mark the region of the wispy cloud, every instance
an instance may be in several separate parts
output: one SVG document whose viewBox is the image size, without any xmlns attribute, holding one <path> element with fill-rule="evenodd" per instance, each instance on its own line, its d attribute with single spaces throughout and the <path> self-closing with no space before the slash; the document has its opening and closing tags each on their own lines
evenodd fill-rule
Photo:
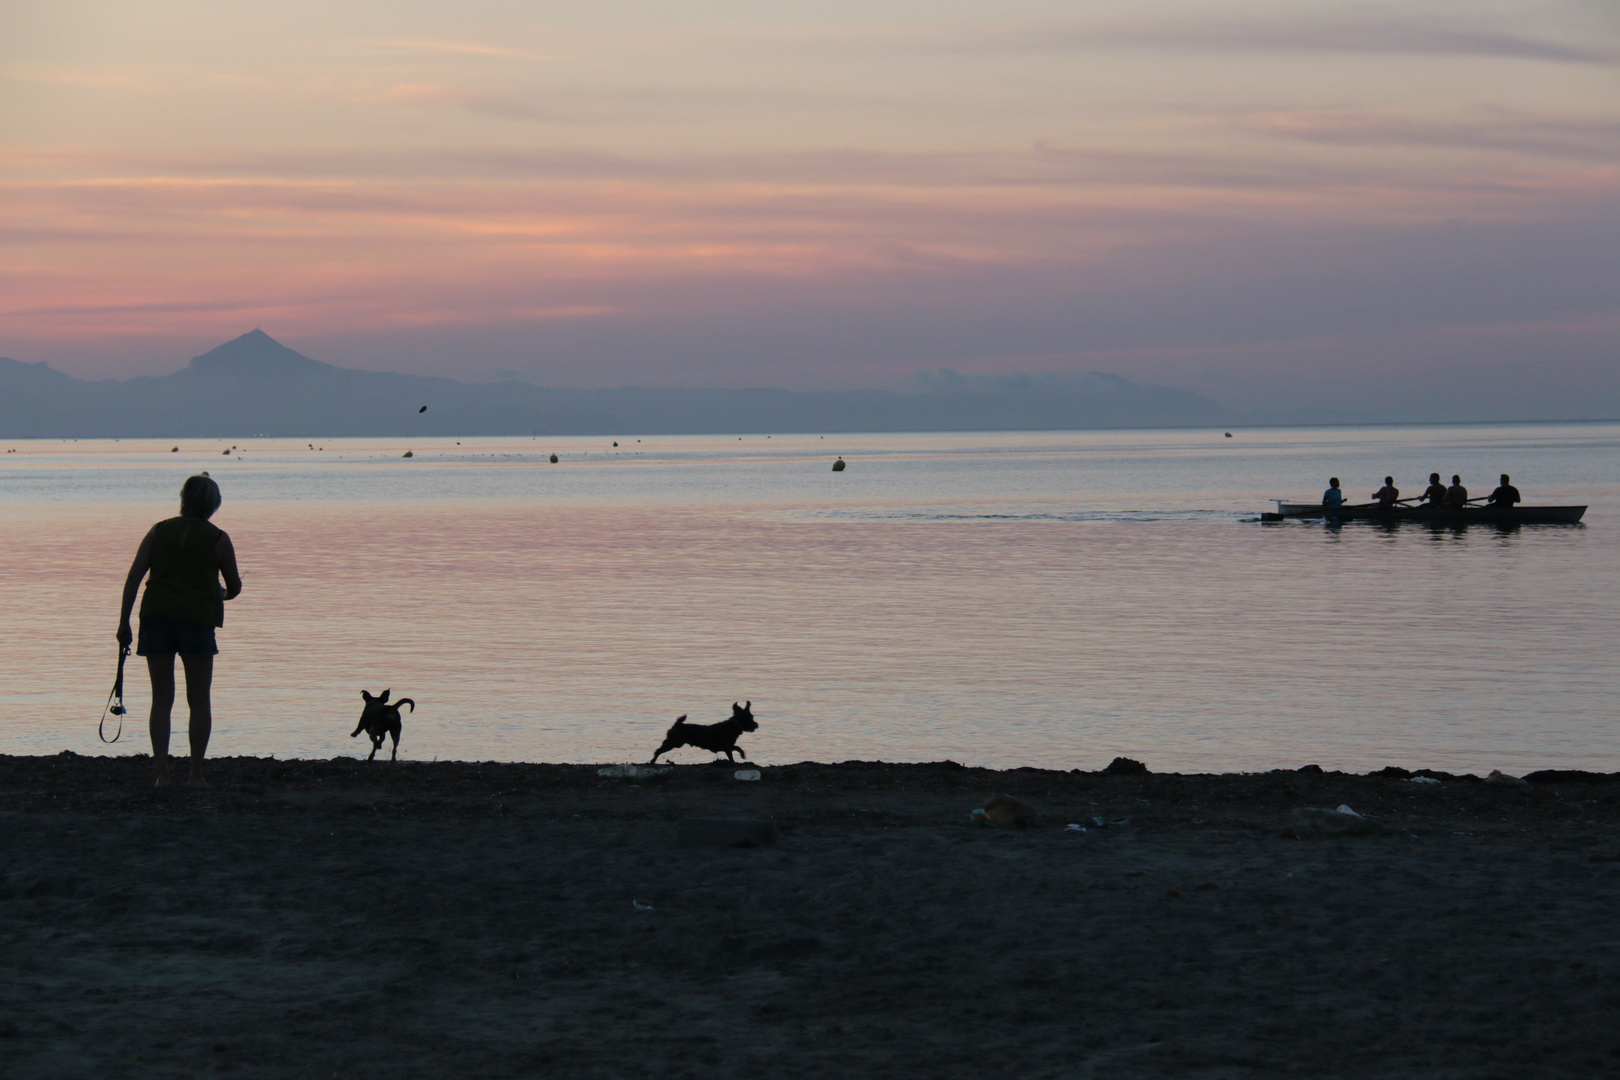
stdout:
<svg viewBox="0 0 1620 1080">
<path fill-rule="evenodd" d="M 1534 37 L 1504 29 L 1433 17 L 1330 16 L 1317 19 L 1294 18 L 1208 19 L 1121 23 L 1066 21 L 987 24 L 875 33 L 826 39 L 850 47 L 886 47 L 974 53 L 1018 53 L 1112 51 L 1215 54 L 1336 54 L 1510 59 L 1571 64 L 1616 64 L 1620 56 L 1614 45 Z"/>
<path fill-rule="evenodd" d="M 1227 119 L 1234 126 L 1272 138 L 1348 147 L 1404 146 L 1431 149 L 1442 147 L 1499 151 L 1523 155 L 1548 156 L 1610 164 L 1620 162 L 1620 119 L 1585 120 L 1537 116 L 1500 110 L 1476 111 L 1462 118 L 1447 120 L 1421 117 L 1385 110 L 1340 110 L 1295 110 L 1252 112 Z"/>
</svg>

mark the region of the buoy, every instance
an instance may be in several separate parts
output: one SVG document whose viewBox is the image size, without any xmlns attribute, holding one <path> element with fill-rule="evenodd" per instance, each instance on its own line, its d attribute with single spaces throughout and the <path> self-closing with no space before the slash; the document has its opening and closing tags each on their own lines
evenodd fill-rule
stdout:
<svg viewBox="0 0 1620 1080">
<path fill-rule="evenodd" d="M 551 454 L 549 459 L 551 463 L 558 463 L 558 457 L 555 453 Z"/>
<path fill-rule="evenodd" d="M 227 449 L 222 451 L 222 455 L 229 456 L 231 450 Z"/>
<path fill-rule="evenodd" d="M 618 447 L 619 445 L 617 441 L 614 441 L 612 444 L 613 447 Z"/>
<path fill-rule="evenodd" d="M 832 466 L 832 471 L 837 472 L 845 471 L 846 464 L 840 456 Z"/>
<path fill-rule="evenodd" d="M 1231 432 L 1226 432 L 1225 435 L 1226 438 L 1232 438 L 1233 436 Z"/>
<path fill-rule="evenodd" d="M 423 405 L 418 409 L 419 414 L 426 412 L 427 406 Z"/>
<path fill-rule="evenodd" d="M 171 448 L 171 453 L 176 452 L 178 452 L 178 447 L 176 446 Z"/>
<path fill-rule="evenodd" d="M 405 458 L 411 458 L 414 456 L 412 451 L 408 450 L 402 455 Z"/>
</svg>

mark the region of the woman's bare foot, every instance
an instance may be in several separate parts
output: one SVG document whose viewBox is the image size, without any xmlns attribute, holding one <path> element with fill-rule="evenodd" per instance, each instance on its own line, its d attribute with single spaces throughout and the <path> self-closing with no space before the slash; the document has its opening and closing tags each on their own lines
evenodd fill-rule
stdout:
<svg viewBox="0 0 1620 1080">
<path fill-rule="evenodd" d="M 212 787 L 204 778 L 199 775 L 191 775 L 186 783 L 187 788 L 200 789 L 208 789 Z"/>
<path fill-rule="evenodd" d="M 161 773 L 155 777 L 154 788 L 167 788 L 172 786 L 172 781 L 167 773 Z"/>
</svg>

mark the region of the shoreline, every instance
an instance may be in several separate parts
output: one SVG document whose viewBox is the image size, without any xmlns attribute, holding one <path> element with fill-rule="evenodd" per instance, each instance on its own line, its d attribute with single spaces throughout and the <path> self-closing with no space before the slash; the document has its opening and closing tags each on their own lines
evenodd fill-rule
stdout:
<svg viewBox="0 0 1620 1080">
<path fill-rule="evenodd" d="M 0 756 L 0 1048 L 12 1076 L 444 1077 L 984 1077 L 1074 1078 L 1598 1075 L 1620 1063 L 1613 1022 L 1620 957 L 1612 920 L 1620 889 L 1620 777 L 1513 784 L 1306 772 L 1135 775 L 858 763 L 763 766 L 761 781 L 737 781 L 734 767 L 677 766 L 649 781 L 598 777 L 594 765 L 209 759 L 210 790 L 151 789 L 148 757 Z M 683 820 L 771 819 L 777 839 L 751 848 L 679 847 Z M 1029 802 L 1042 817 L 1028 830 L 972 826 L 968 814 L 998 792 Z M 1364 831 L 1322 831 L 1295 813 L 1345 804 L 1374 824 Z"/>
<path fill-rule="evenodd" d="M 757 769 L 768 775 L 807 769 L 939 769 L 977 776 L 1123 777 L 1128 776 L 1192 779 L 1224 779 L 1286 776 L 1408 780 L 1422 778 L 1444 783 L 1526 783 L 1536 786 L 1567 783 L 1620 784 L 1620 772 L 1580 769 L 1538 769 L 1519 776 L 1451 772 L 1427 767 L 1410 769 L 1392 764 L 1364 772 L 1322 768 L 1314 764 L 1247 771 L 1203 772 L 1156 771 L 1124 758 L 1100 769 L 1054 768 L 1026 765 L 1003 768 L 962 764 L 953 760 L 897 761 L 856 759 L 765 764 L 743 759 L 731 762 L 719 757 L 705 762 L 659 761 L 654 767 L 668 774 L 692 770 Z M 223 764 L 236 776 L 240 769 L 358 765 L 375 768 L 418 769 L 505 768 L 545 770 L 588 770 L 593 777 L 599 769 L 628 765 L 648 767 L 646 762 L 564 762 L 444 759 L 368 760 L 362 755 L 341 754 L 328 758 L 279 758 L 273 755 L 237 755 L 206 758 L 208 768 Z M 19 763 L 73 762 L 151 762 L 150 752 L 82 753 L 65 748 L 53 754 L 0 754 L 0 772 Z M 187 754 L 170 754 L 175 767 L 189 761 Z"/>
</svg>

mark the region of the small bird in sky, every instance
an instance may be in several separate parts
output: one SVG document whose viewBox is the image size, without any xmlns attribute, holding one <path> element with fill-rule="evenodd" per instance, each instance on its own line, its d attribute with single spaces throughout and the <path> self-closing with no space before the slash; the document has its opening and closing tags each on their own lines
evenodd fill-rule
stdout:
<svg viewBox="0 0 1620 1080">
<path fill-rule="evenodd" d="M 425 413 L 427 406 L 423 405 L 418 410 L 419 414 L 421 413 Z"/>
</svg>

